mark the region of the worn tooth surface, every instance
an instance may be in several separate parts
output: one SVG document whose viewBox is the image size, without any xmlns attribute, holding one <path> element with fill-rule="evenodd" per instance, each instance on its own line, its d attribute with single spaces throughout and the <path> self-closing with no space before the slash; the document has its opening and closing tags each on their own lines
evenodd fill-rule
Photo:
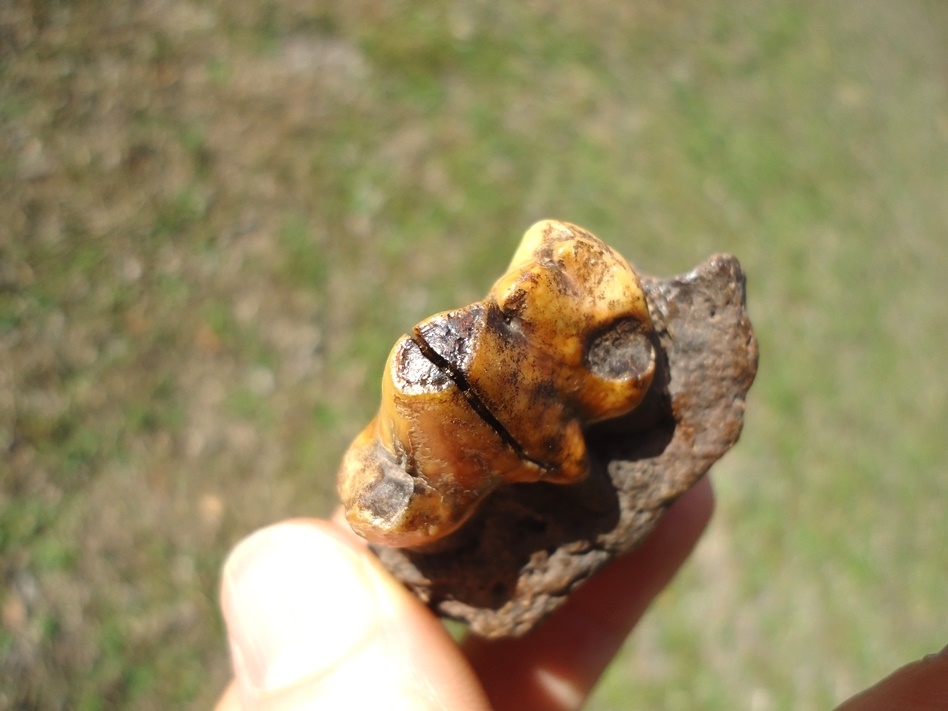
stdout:
<svg viewBox="0 0 948 711">
<path fill-rule="evenodd" d="M 623 414 L 636 406 L 648 388 L 655 368 L 646 303 L 636 274 L 620 255 L 585 230 L 565 223 L 545 220 L 528 230 L 509 267 L 482 302 L 429 317 L 396 344 L 387 363 L 379 414 L 347 452 L 340 470 L 339 489 L 352 528 L 371 541 L 391 546 L 420 546 L 448 536 L 466 521 L 487 495 L 502 484 L 533 482 L 574 483 L 588 476 L 589 463 L 583 427 L 593 422 Z M 383 502 L 388 491 L 397 492 L 392 502 Z"/>
</svg>

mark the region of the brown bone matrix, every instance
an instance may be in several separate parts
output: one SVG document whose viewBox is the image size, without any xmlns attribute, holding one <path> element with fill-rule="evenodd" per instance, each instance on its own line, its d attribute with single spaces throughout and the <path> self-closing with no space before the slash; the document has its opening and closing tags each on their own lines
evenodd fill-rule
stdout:
<svg viewBox="0 0 948 711">
<path fill-rule="evenodd" d="M 547 219 L 528 229 L 506 273 L 497 281 L 483 301 L 427 318 L 396 343 L 385 366 L 380 412 L 353 443 L 343 460 L 337 485 L 352 529 L 373 543 L 391 547 L 427 546 L 453 533 L 468 520 L 487 496 L 503 484 L 528 483 L 574 484 L 587 478 L 591 467 L 584 432 L 590 424 L 629 413 L 642 401 L 655 373 L 652 325 L 640 280 L 624 258 L 592 234 L 574 225 Z"/>
<path fill-rule="evenodd" d="M 747 314 L 744 272 L 734 256 L 716 254 L 687 273 L 665 279 L 635 273 L 619 255 L 580 227 L 547 220 L 529 229 L 508 270 L 483 302 L 428 318 L 394 347 L 384 378 L 384 395 L 379 414 L 353 444 L 340 468 L 339 489 L 352 527 L 369 539 L 382 564 L 437 613 L 469 623 L 472 633 L 492 638 L 525 634 L 546 619 L 580 585 L 612 559 L 635 548 L 653 528 L 667 507 L 707 472 L 738 439 L 744 419 L 745 398 L 757 371 L 757 342 Z"/>
</svg>

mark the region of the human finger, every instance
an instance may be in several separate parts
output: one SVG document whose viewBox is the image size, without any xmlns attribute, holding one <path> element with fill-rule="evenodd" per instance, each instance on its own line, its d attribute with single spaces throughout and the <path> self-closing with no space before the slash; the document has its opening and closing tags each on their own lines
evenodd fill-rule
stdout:
<svg viewBox="0 0 948 711">
<path fill-rule="evenodd" d="M 231 554 L 225 566 L 222 583 L 222 605 L 235 673 L 236 689 L 226 692 L 218 707 L 221 711 L 239 708 L 289 711 L 302 708 L 485 709 L 489 707 L 469 664 L 435 616 L 380 566 L 371 553 L 332 523 L 320 520 L 295 520 L 266 528 L 245 539 Z"/>
<path fill-rule="evenodd" d="M 837 711 L 888 711 L 892 709 L 903 711 L 938 711 L 948 708 L 948 646 L 939 653 L 904 666 L 872 687 L 853 697 L 837 708 Z"/>
<path fill-rule="evenodd" d="M 537 630 L 523 637 L 490 641 L 475 637 L 466 638 L 463 647 L 496 710 L 529 708 L 538 710 L 563 711 L 580 707 L 603 671 L 656 595 L 671 579 L 692 550 L 705 528 L 713 513 L 713 492 L 709 481 L 705 478 L 679 499 L 664 515 L 648 538 L 634 551 L 614 561 L 582 587 Z"/>
</svg>

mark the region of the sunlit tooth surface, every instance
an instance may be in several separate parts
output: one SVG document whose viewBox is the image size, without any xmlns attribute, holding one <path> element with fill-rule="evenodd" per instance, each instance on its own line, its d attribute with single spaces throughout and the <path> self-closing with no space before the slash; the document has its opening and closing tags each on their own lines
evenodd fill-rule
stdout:
<svg viewBox="0 0 948 711">
<path fill-rule="evenodd" d="M 457 531 L 489 493 L 504 483 L 545 481 L 562 485 L 583 480 L 589 471 L 583 428 L 586 424 L 626 413 L 638 405 L 651 383 L 655 366 L 649 314 L 639 280 L 627 261 L 591 233 L 568 223 L 544 220 L 528 229 L 509 267 L 482 301 L 425 319 L 395 345 L 386 365 L 379 413 L 350 447 L 340 468 L 338 488 L 351 526 L 367 540 L 389 546 L 420 546 Z"/>
</svg>

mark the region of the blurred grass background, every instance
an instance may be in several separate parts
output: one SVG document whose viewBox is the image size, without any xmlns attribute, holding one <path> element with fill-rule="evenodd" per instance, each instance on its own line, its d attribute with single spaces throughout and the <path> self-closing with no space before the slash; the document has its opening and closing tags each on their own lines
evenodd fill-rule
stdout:
<svg viewBox="0 0 948 711">
<path fill-rule="evenodd" d="M 713 470 L 719 512 L 694 558 L 629 642 L 590 702 L 591 709 L 824 709 L 946 641 L 948 340 L 948 5 L 938 0 L 771 0 L 561 3 L 197 0 L 0 0 L 0 709 L 208 708 L 229 676 L 215 589 L 227 548 L 254 528 L 289 516 L 326 514 L 334 505 L 333 472 L 346 444 L 376 409 L 381 365 L 394 338 L 427 314 L 478 299 L 504 267 L 522 231 L 537 218 L 555 217 L 585 225 L 653 275 L 683 272 L 717 250 L 738 254 L 749 275 L 750 309 L 762 347 L 742 443 Z"/>
</svg>

